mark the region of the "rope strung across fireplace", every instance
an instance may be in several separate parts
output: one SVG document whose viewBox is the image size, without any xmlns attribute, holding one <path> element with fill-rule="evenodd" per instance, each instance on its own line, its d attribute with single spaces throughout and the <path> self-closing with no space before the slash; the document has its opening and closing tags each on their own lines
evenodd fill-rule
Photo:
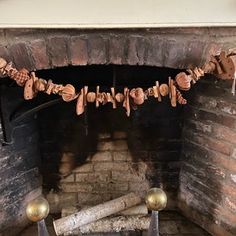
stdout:
<svg viewBox="0 0 236 236">
<path fill-rule="evenodd" d="M 29 100 L 34 98 L 38 92 L 43 92 L 49 95 L 52 94 L 57 94 L 61 96 L 64 101 L 69 102 L 77 99 L 76 112 L 78 116 L 83 113 L 87 102 L 91 103 L 95 102 L 97 108 L 101 104 L 112 103 L 113 109 L 117 108 L 117 103 L 121 103 L 125 110 L 128 117 L 131 109 L 137 109 L 138 106 L 143 104 L 145 100 L 150 97 L 154 97 L 160 102 L 162 101 L 162 97 L 169 96 L 172 107 L 176 107 L 177 103 L 184 105 L 188 102 L 181 94 L 180 90 L 185 91 L 189 90 L 197 81 L 203 77 L 205 73 L 211 73 L 223 80 L 234 80 L 232 88 L 233 95 L 235 92 L 235 64 L 231 57 L 236 55 L 236 53 L 232 52 L 228 54 L 224 50 L 218 55 L 212 56 L 209 62 L 205 63 L 202 68 L 196 67 L 193 69 L 187 69 L 187 73 L 181 72 L 176 75 L 173 80 L 170 76 L 167 84 L 160 84 L 156 81 L 155 85 L 145 90 L 141 88 L 131 88 L 125 87 L 123 93 L 116 93 L 115 88 L 111 87 L 109 92 L 100 92 L 100 87 L 96 86 L 96 92 L 88 92 L 88 86 L 84 86 L 78 93 L 72 84 L 61 85 L 63 84 L 55 84 L 51 81 L 36 77 L 34 72 L 30 72 L 24 68 L 19 70 L 14 67 L 12 62 L 7 63 L 5 59 L 0 58 L 0 74 L 7 76 L 16 81 L 17 85 L 24 87 L 24 99 Z"/>
</svg>

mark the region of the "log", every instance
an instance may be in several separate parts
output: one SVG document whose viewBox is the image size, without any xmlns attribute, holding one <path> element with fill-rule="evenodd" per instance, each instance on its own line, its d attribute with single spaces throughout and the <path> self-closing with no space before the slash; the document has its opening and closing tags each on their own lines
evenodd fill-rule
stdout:
<svg viewBox="0 0 236 236">
<path fill-rule="evenodd" d="M 101 234 L 114 232 L 127 231 L 136 231 L 138 230 L 143 231 L 148 229 L 150 222 L 150 216 L 148 215 L 137 215 L 135 216 L 111 216 L 101 219 L 97 221 L 80 227 L 72 231 L 68 231 L 65 235 L 66 236 L 73 235 L 73 236 L 77 235 L 90 234 L 97 234 L 101 235 Z"/>
<path fill-rule="evenodd" d="M 129 208 L 118 213 L 119 215 L 124 216 L 142 215 L 148 215 L 148 210 L 146 204 L 143 204 L 139 205 Z"/>
<path fill-rule="evenodd" d="M 140 203 L 141 202 L 141 198 L 135 194 L 131 193 L 124 196 L 118 198 L 90 208 L 76 213 L 71 215 L 54 221 L 53 223 L 56 234 L 57 235 L 61 235 L 69 231 L 71 231 L 77 228 L 90 223 L 98 220 L 118 212 L 136 205 Z"/>
<path fill-rule="evenodd" d="M 148 215 L 148 211 L 147 207 L 145 203 L 143 203 L 129 208 L 114 214 L 112 215 L 115 216 L 128 216 L 143 215 Z M 62 218 L 68 216 L 72 214 L 74 214 L 80 210 L 83 210 L 91 208 L 93 206 L 86 206 L 81 209 L 82 208 L 78 209 L 77 207 L 73 206 L 68 206 L 68 203 L 68 199 L 64 199 L 67 200 L 67 204 L 66 201 L 65 203 L 67 206 L 68 207 L 61 207 L 60 209 Z M 52 207 L 54 205 L 52 201 L 51 200 Z M 50 204 L 50 212 L 52 208 Z M 64 202 L 63 200 L 63 203 L 59 204 L 62 206 L 62 205 Z M 59 210 L 59 206 L 57 209 Z M 57 214 L 59 212 L 58 210 Z M 73 198 L 72 200 L 74 200 Z M 74 205 L 76 205 L 75 203 Z"/>
</svg>

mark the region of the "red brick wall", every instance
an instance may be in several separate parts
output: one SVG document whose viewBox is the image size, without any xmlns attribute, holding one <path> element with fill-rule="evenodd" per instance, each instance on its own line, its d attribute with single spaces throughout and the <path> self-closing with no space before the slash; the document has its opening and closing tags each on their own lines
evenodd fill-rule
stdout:
<svg viewBox="0 0 236 236">
<path fill-rule="evenodd" d="M 166 29 L 112 30 L 26 30 L 12 29 L 0 30 L 0 56 L 13 61 L 18 68 L 25 67 L 30 70 L 35 70 L 74 65 L 109 64 L 146 65 L 176 68 L 184 68 L 193 67 L 201 64 L 208 60 L 210 55 L 216 53 L 219 49 L 223 48 L 227 49 L 231 47 L 235 47 L 234 38 L 236 35 L 236 28 L 178 28 L 174 29 Z"/>
<path fill-rule="evenodd" d="M 24 67 L 30 70 L 37 70 L 76 65 L 110 64 L 143 65 L 176 68 L 186 68 L 201 65 L 220 49 L 227 49 L 235 47 L 236 28 L 179 28 L 177 29 L 110 30 L 26 30 L 12 29 L 0 30 L 0 56 L 13 61 L 18 69 Z M 201 97 L 198 93 L 189 109 L 183 138 L 185 142 L 183 154 L 183 166 L 181 172 L 179 202 L 180 209 L 215 235 L 231 235 L 226 230 L 235 236 L 235 201 L 234 186 L 236 181 L 235 172 L 235 152 L 234 147 L 235 110 L 233 98 L 227 95 L 221 90 L 208 87 Z"/>
<path fill-rule="evenodd" d="M 235 156 L 236 148 L 236 111 L 235 98 L 230 92 L 230 87 L 231 83 L 224 82 L 220 83 L 207 77 L 202 83 L 198 84 L 195 88 L 191 99 L 189 99 L 189 104 L 186 108 L 186 117 L 184 125 L 183 138 L 184 143 L 182 153 L 182 166 L 180 174 L 179 199 L 179 207 L 184 213 L 210 232 L 212 235 L 221 236 L 236 235 L 236 160 Z"/>
<path fill-rule="evenodd" d="M 132 112 L 131 117 L 126 116 L 122 107 L 113 110 L 107 105 L 98 108 L 94 108 L 93 104 L 88 104 L 88 136 L 85 135 L 84 119 L 83 115 L 78 117 L 74 112 L 74 104 L 63 103 L 61 106 L 53 107 L 40 113 L 39 118 L 40 123 L 41 145 L 41 151 L 43 159 L 43 177 L 45 189 L 49 190 L 57 188 L 61 203 L 55 203 L 54 198 L 51 200 L 52 212 L 60 212 L 62 208 L 77 206 L 82 207 L 90 205 L 95 205 L 115 198 L 131 192 L 135 192 L 144 197 L 148 189 L 155 186 L 163 186 L 168 195 L 168 209 L 176 209 L 179 170 L 180 164 L 179 159 L 181 147 L 181 126 L 182 122 L 181 113 L 181 109 L 173 109 L 166 104 L 159 104 L 155 101 L 150 104 L 146 104 L 135 112 Z M 65 177 L 59 178 L 64 173 Z M 66 203 L 65 199 L 71 199 Z M 149 115 L 152 109 L 152 116 Z"/>
</svg>

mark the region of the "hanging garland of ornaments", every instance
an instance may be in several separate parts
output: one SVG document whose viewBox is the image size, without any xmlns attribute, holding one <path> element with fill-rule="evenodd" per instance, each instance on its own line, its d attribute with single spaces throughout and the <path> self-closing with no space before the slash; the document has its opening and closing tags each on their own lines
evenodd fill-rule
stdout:
<svg viewBox="0 0 236 236">
<path fill-rule="evenodd" d="M 202 68 L 198 67 L 192 69 L 188 69 L 187 73 L 181 72 L 176 75 L 174 79 L 169 77 L 168 84 L 160 84 L 157 80 L 154 86 L 144 90 L 140 87 L 131 89 L 125 86 L 123 93 L 116 93 L 115 88 L 111 87 L 109 92 L 101 92 L 99 86 L 96 87 L 96 92 L 88 92 L 88 86 L 84 86 L 80 91 L 76 91 L 75 87 L 70 84 L 63 85 L 53 83 L 52 80 L 48 80 L 36 77 L 34 72 L 30 72 L 24 68 L 18 71 L 13 65 L 12 62 L 7 63 L 5 59 L 0 58 L 0 74 L 14 80 L 19 86 L 24 87 L 24 99 L 29 100 L 34 98 L 38 92 L 43 92 L 49 95 L 52 94 L 58 94 L 66 103 L 77 99 L 76 110 L 77 115 L 82 114 L 87 103 L 95 103 L 97 108 L 101 104 L 112 103 L 113 110 L 117 107 L 117 103 L 121 103 L 126 110 L 127 117 L 128 115 L 129 117 L 131 109 L 137 109 L 137 106 L 142 105 L 147 98 L 152 97 L 156 98 L 158 102 L 162 102 L 162 97 L 169 96 L 172 107 L 176 107 L 177 103 L 184 105 L 188 102 L 182 95 L 180 90 L 187 91 L 206 73 L 210 73 L 215 75 L 222 80 L 234 80 L 232 89 L 233 95 L 235 92 L 235 66 L 232 57 L 236 55 L 235 53 L 226 54 L 223 50 L 219 55 L 211 56 L 210 61 L 206 63 Z"/>
</svg>

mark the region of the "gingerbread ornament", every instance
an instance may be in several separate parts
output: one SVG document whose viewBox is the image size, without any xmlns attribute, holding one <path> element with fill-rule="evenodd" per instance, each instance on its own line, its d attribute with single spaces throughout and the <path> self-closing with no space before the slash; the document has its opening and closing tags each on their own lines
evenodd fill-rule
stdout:
<svg viewBox="0 0 236 236">
<path fill-rule="evenodd" d="M 33 98 L 36 94 L 35 90 L 34 89 L 34 77 L 35 79 L 34 73 L 32 73 L 30 79 L 27 80 L 24 86 L 24 99 L 27 100 L 33 99 Z"/>
</svg>

